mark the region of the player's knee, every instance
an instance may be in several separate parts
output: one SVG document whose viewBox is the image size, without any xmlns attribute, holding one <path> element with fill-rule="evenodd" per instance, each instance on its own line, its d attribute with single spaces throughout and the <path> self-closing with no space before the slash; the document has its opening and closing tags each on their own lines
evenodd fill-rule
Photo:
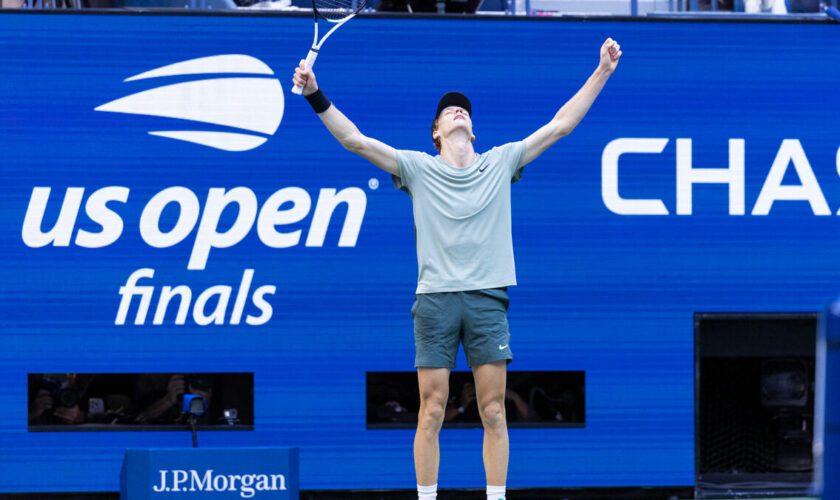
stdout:
<svg viewBox="0 0 840 500">
<path fill-rule="evenodd" d="M 425 401 L 421 406 L 418 418 L 418 425 L 422 431 L 435 433 L 439 431 L 444 420 L 445 412 L 445 408 L 444 404 L 438 401 Z"/>
<path fill-rule="evenodd" d="M 506 423 L 505 408 L 501 401 L 493 400 L 482 405 L 480 413 L 483 425 L 487 430 L 500 430 L 506 428 Z"/>
<path fill-rule="evenodd" d="M 445 406 L 448 396 L 448 386 L 435 383 L 436 384 L 421 384 L 420 389 L 420 398 L 421 408 L 426 407 Z M 446 382 L 448 385 L 448 380 Z"/>
</svg>

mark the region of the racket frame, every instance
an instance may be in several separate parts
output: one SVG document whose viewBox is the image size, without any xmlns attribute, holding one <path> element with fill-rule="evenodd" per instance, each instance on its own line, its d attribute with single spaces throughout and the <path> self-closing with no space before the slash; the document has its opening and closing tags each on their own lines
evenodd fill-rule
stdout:
<svg viewBox="0 0 840 500">
<path fill-rule="evenodd" d="M 351 19 L 363 9 L 368 0 L 360 0 L 359 5 L 353 13 L 339 20 L 332 20 L 320 14 L 315 6 L 315 0 L 313 0 L 314 33 L 312 45 L 304 61 L 305 65 L 305 69 L 309 70 L 313 67 L 319 53 L 320 49 L 332 33 L 345 23 Z M 319 17 L 328 22 L 335 24 L 324 36 L 319 42 L 318 40 L 318 31 L 319 33 L 318 20 Z M 297 95 L 302 95 L 303 86 L 295 86 L 291 92 Z"/>
</svg>

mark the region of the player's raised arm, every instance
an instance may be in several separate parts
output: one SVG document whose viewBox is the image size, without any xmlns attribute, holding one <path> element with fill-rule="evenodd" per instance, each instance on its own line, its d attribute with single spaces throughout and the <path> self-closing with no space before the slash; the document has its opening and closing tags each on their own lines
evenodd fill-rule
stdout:
<svg viewBox="0 0 840 500">
<path fill-rule="evenodd" d="M 314 74 L 311 69 L 306 69 L 302 60 L 293 77 L 294 84 L 303 86 L 303 94 L 313 107 L 321 120 L 336 139 L 348 150 L 358 154 L 389 173 L 395 175 L 399 175 L 395 149 L 375 139 L 363 135 L 356 126 L 325 97 L 318 87 Z"/>
<path fill-rule="evenodd" d="M 594 101 L 617 66 L 622 53 L 619 44 L 609 37 L 600 48 L 600 61 L 598 67 L 579 91 L 567 102 L 561 107 L 552 120 L 525 139 L 525 153 L 521 162 L 520 167 L 529 163 L 535 159 L 558 140 L 567 135 L 574 129 L 587 113 Z"/>
</svg>

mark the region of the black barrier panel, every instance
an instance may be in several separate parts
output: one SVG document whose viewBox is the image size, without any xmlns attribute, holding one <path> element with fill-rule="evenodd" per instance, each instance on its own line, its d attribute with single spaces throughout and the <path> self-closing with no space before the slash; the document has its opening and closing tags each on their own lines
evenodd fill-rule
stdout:
<svg viewBox="0 0 840 500">
<path fill-rule="evenodd" d="M 505 398 L 505 407 L 508 426 L 513 428 L 572 427 L 585 427 L 585 371 L 514 371 L 507 374 L 507 388 Z M 367 372 L 367 428 L 372 429 L 402 429 L 415 427 L 418 419 L 419 403 L 418 377 L 416 372 Z M 444 419 L 444 428 L 469 428 L 482 427 L 474 378 L 470 372 L 455 371 L 450 374 L 449 391 Z"/>
<path fill-rule="evenodd" d="M 207 430 L 252 430 L 254 421 L 253 373 L 29 373 L 28 378 L 28 427 L 30 431 L 172 430 L 180 430 L 189 425 L 189 414 L 185 413 L 184 400 L 194 396 L 202 397 L 204 412 L 197 416 L 197 427 Z"/>
<path fill-rule="evenodd" d="M 813 442 L 815 362 L 817 322 L 813 313 L 792 314 L 698 314 L 696 318 L 697 414 L 697 484 L 701 497 L 741 490 L 758 496 L 786 490 L 794 497 L 808 492 L 814 466 L 812 450 Z"/>
</svg>

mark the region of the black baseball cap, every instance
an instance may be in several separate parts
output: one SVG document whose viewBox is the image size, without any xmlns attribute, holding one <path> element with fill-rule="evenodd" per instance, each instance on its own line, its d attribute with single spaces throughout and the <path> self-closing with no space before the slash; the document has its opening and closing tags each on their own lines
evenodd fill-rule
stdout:
<svg viewBox="0 0 840 500">
<path fill-rule="evenodd" d="M 436 120 L 444 109 L 451 106 L 456 106 L 465 109 L 472 118 L 471 103 L 465 95 L 458 92 L 448 92 L 442 96 L 438 104 L 435 119 Z"/>
</svg>

